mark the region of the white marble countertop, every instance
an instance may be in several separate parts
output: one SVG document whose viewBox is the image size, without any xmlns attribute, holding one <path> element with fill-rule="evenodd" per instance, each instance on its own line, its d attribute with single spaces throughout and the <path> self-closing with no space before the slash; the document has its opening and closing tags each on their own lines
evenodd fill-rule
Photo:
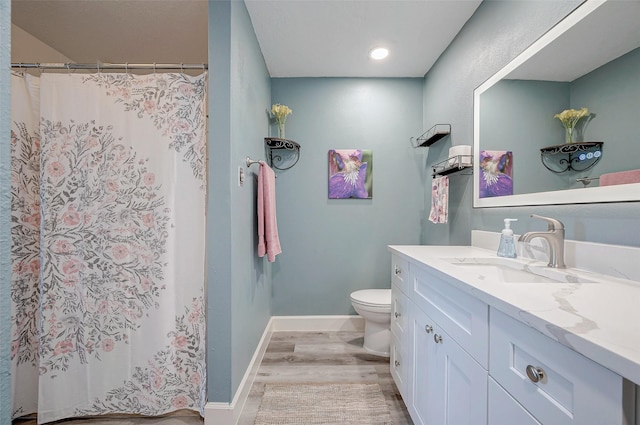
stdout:
<svg viewBox="0 0 640 425">
<path fill-rule="evenodd" d="M 388 250 L 410 261 L 416 261 L 453 278 L 449 280 L 451 284 L 509 315 L 534 328 L 553 339 L 635 383 L 640 385 L 640 282 L 633 281 L 575 269 L 566 269 L 569 272 L 593 281 L 588 283 L 555 282 L 549 283 L 498 283 L 484 279 L 476 273 L 450 263 L 445 259 L 481 258 L 497 258 L 495 251 L 471 246 L 411 246 L 391 245 Z M 519 262 L 537 266 L 546 266 L 546 262 L 526 259 L 513 259 Z"/>
</svg>

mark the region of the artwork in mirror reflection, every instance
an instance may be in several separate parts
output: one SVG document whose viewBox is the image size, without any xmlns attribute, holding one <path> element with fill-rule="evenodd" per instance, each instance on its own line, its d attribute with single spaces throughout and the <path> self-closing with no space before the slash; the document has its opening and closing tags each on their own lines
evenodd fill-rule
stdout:
<svg viewBox="0 0 640 425">
<path fill-rule="evenodd" d="M 346 199 L 350 198 L 367 199 L 372 199 L 372 150 L 348 149 L 331 149 L 328 153 L 329 172 L 328 191 L 328 195 L 329 199 Z"/>
<path fill-rule="evenodd" d="M 511 151 L 500 151 L 480 150 L 480 160 L 479 197 L 482 198 L 513 195 L 513 155 Z"/>
</svg>

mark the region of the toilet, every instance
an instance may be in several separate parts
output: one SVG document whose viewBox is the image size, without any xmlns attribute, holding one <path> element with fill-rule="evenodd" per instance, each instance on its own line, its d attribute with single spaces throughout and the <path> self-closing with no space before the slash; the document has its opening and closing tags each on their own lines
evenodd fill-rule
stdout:
<svg viewBox="0 0 640 425">
<path fill-rule="evenodd" d="M 390 328 L 391 316 L 391 289 L 366 289 L 356 291 L 350 294 L 351 303 L 358 314 L 364 318 L 365 322 L 365 328 L 363 348 L 369 353 L 384 357 L 389 357 L 391 334 Z"/>
</svg>

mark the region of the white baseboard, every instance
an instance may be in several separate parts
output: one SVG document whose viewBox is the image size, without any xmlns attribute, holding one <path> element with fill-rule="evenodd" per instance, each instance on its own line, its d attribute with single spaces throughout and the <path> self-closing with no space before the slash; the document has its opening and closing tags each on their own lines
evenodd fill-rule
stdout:
<svg viewBox="0 0 640 425">
<path fill-rule="evenodd" d="M 204 411 L 204 421 L 205 425 L 235 425 L 239 418 L 243 407 L 248 397 L 249 392 L 252 386 L 256 375 L 265 353 L 273 332 L 273 316 L 269 321 L 264 331 L 260 341 L 231 403 L 215 402 L 207 402 Z"/>
<path fill-rule="evenodd" d="M 322 315 L 320 316 L 272 316 L 273 327 L 273 331 L 364 331 L 364 319 L 358 315 Z"/>
<path fill-rule="evenodd" d="M 342 316 L 272 316 L 267 325 L 245 374 L 231 403 L 209 402 L 205 405 L 204 414 L 204 425 L 236 425 L 245 404 L 273 332 L 280 331 L 362 331 L 364 327 L 364 320 L 361 316 L 349 315 Z"/>
</svg>

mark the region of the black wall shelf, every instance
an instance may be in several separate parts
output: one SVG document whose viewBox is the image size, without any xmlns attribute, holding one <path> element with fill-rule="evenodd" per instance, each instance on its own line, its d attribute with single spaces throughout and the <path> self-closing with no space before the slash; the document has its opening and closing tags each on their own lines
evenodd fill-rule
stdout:
<svg viewBox="0 0 640 425">
<path fill-rule="evenodd" d="M 414 148 L 422 147 L 426 147 L 430 146 L 439 140 L 451 133 L 451 124 L 437 124 L 432 127 L 423 133 L 422 135 L 415 139 L 411 138 L 412 142 Z"/>
<path fill-rule="evenodd" d="M 269 137 L 264 139 L 266 156 L 269 166 L 278 170 L 286 170 L 291 168 L 298 162 L 300 155 L 300 144 L 294 141 L 287 139 Z"/>
<path fill-rule="evenodd" d="M 432 165 L 432 177 L 442 176 L 462 171 L 463 170 L 472 168 L 473 164 L 473 155 L 458 155 L 449 158 L 445 160 Z M 467 173 L 468 175 L 473 174 L 471 173 Z"/>
<path fill-rule="evenodd" d="M 603 151 L 603 142 L 578 142 L 574 143 L 567 143 L 559 145 L 548 146 L 540 149 L 541 155 L 541 161 L 547 170 L 557 173 L 563 173 L 569 171 L 585 171 L 596 165 L 602 157 Z"/>
</svg>

